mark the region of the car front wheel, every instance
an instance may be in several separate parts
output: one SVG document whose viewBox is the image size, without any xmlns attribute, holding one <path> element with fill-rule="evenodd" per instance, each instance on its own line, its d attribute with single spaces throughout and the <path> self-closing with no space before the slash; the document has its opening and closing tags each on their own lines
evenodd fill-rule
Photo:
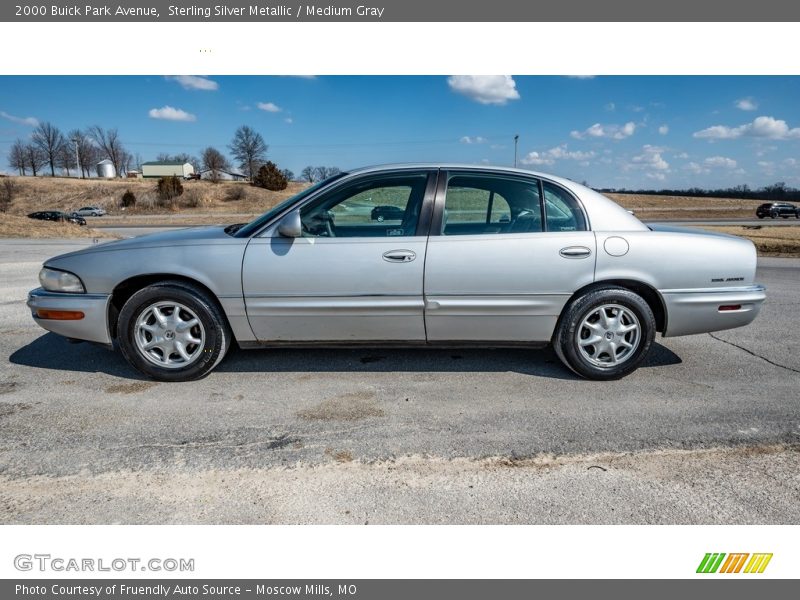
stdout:
<svg viewBox="0 0 800 600">
<path fill-rule="evenodd" d="M 646 301 L 641 296 L 627 289 L 614 287 L 605 287 L 592 290 L 577 298 L 567 306 L 562 316 L 553 339 L 553 344 L 557 354 L 564 364 L 577 374 L 588 379 L 609 380 L 621 378 L 637 369 L 648 353 L 655 335 L 656 325 L 653 313 Z"/>
<path fill-rule="evenodd" d="M 119 315 L 118 336 L 121 351 L 130 364 L 145 375 L 161 381 L 186 381 L 198 379 L 209 373 L 224 357 L 231 343 L 232 335 L 226 319 L 217 303 L 200 288 L 186 282 L 164 282 L 154 284 L 135 293 L 124 305 Z"/>
</svg>

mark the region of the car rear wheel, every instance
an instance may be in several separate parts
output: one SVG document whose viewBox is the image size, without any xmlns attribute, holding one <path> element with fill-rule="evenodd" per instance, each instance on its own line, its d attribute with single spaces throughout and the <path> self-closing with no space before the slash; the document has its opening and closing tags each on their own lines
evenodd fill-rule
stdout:
<svg viewBox="0 0 800 600">
<path fill-rule="evenodd" d="M 772 219 L 776 219 L 778 217 L 778 213 L 776 212 L 772 212 L 771 211 L 770 216 Z"/>
<path fill-rule="evenodd" d="M 198 287 L 188 283 L 174 281 L 154 284 L 135 293 L 124 305 L 119 315 L 118 336 L 121 351 L 130 364 L 145 375 L 161 381 L 188 381 L 204 377 L 223 359 L 231 343 L 232 335 L 224 315 L 214 299 Z"/>
<path fill-rule="evenodd" d="M 577 374 L 588 379 L 609 380 L 621 378 L 637 369 L 648 353 L 654 338 L 656 327 L 654 315 L 646 301 L 637 294 L 627 289 L 615 287 L 605 287 L 592 290 L 579 297 L 569 304 L 562 316 L 553 339 L 553 344 L 557 354 L 564 364 Z"/>
</svg>

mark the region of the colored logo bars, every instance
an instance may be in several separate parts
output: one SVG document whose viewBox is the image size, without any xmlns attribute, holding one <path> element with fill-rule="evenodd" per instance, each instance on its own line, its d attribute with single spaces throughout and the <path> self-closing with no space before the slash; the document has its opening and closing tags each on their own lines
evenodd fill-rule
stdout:
<svg viewBox="0 0 800 600">
<path fill-rule="evenodd" d="M 773 555 L 772 553 L 733 553 L 729 554 L 721 553 L 706 553 L 696 570 L 697 573 L 763 573 L 770 561 Z"/>
</svg>

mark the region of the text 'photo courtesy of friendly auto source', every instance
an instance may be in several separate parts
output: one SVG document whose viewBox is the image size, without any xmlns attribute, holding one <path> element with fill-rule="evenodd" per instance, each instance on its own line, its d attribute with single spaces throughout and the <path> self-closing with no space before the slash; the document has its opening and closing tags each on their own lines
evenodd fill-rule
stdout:
<svg viewBox="0 0 800 600">
<path fill-rule="evenodd" d="M 104 76 L 100 77 L 3 77 L 0 108 L 11 132 L 0 144 L 5 157 L 0 235 L 2 353 L 6 364 L 0 382 L 0 477 L 10 508 L 0 519 L 10 523 L 785 523 L 800 517 L 797 497 L 799 348 L 789 317 L 800 305 L 800 189 L 799 77 L 538 77 L 505 76 L 377 77 Z M 107 493 L 111 500 L 88 515 L 75 507 Z M 61 109 L 47 100 L 61 91 L 76 104 Z M 124 112 L 98 100 L 125 97 Z M 689 86 L 698 92 L 689 99 L 675 91 Z"/>
</svg>

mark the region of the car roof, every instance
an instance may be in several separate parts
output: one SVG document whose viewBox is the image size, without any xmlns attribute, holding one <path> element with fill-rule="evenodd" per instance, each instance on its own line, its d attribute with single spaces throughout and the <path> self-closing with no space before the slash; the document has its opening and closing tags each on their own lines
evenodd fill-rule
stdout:
<svg viewBox="0 0 800 600">
<path fill-rule="evenodd" d="M 568 184 L 575 184 L 576 182 L 562 177 L 542 172 L 519 168 L 500 165 L 482 165 L 459 163 L 411 162 L 413 163 L 395 163 L 366 166 L 346 171 L 349 175 L 386 172 L 396 170 L 423 169 L 462 170 L 467 170 L 491 173 L 504 173 L 534 176 Z"/>
</svg>

